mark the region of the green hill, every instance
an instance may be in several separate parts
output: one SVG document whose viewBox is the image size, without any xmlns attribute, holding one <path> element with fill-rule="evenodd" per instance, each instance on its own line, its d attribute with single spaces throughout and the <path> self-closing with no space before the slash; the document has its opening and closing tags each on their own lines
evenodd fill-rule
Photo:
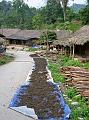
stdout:
<svg viewBox="0 0 89 120">
<path fill-rule="evenodd" d="M 80 9 L 85 7 L 87 5 L 83 4 L 75 4 L 75 3 L 70 7 L 73 11 L 78 12 L 79 12 Z"/>
</svg>

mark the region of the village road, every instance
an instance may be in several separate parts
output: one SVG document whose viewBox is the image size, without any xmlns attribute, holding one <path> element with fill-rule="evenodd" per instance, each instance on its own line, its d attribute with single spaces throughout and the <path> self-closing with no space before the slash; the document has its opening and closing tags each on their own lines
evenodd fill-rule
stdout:
<svg viewBox="0 0 89 120">
<path fill-rule="evenodd" d="M 0 66 L 0 120 L 32 120 L 34 119 L 25 116 L 19 113 L 8 108 L 10 102 L 17 88 L 18 87 L 24 83 L 27 77 L 28 73 L 32 71 L 33 61 L 31 57 L 29 57 L 29 53 L 24 51 L 8 51 L 9 53 L 13 53 L 15 55 L 15 59 L 14 61 L 9 63 L 5 65 Z"/>
</svg>

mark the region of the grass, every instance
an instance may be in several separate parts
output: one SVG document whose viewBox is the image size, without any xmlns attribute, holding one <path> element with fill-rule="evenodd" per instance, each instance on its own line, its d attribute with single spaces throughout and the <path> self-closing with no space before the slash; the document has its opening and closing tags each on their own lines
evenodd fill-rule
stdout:
<svg viewBox="0 0 89 120">
<path fill-rule="evenodd" d="M 65 93 L 68 97 L 68 98 L 72 99 L 73 97 L 77 95 L 77 93 L 75 89 L 71 87 L 67 88 L 67 90 L 65 92 Z"/>
<path fill-rule="evenodd" d="M 82 63 L 78 60 L 74 60 L 73 58 L 66 56 L 60 56 L 59 60 L 58 58 L 58 62 L 62 68 L 64 65 L 65 67 L 70 66 L 72 66 L 84 68 L 89 68 L 89 62 L 83 63 Z"/>
<path fill-rule="evenodd" d="M 54 80 L 54 82 L 62 82 L 63 83 L 65 79 L 64 78 L 59 72 L 59 66 L 57 64 L 50 62 L 48 66 L 48 67 L 51 72 L 52 76 Z"/>
<path fill-rule="evenodd" d="M 83 65 L 80 61 L 72 59 L 71 57 L 65 56 L 60 56 L 60 60 L 59 58 L 60 62 L 60 65 L 63 66 L 72 66 L 79 67 L 83 67 Z"/>
<path fill-rule="evenodd" d="M 32 52 L 37 51 L 40 49 L 38 48 L 29 48 L 28 52 L 29 51 Z"/>
<path fill-rule="evenodd" d="M 89 109 L 87 104 L 87 100 L 83 97 L 82 97 L 79 95 L 78 94 L 75 88 L 67 86 L 63 91 L 63 95 L 66 102 L 69 106 L 71 110 L 70 119 L 71 120 L 89 120 Z M 67 66 L 73 66 L 85 68 L 89 68 L 89 62 L 83 63 L 80 62 L 80 61 L 72 59 L 71 57 L 64 56 L 60 56 L 54 64 L 54 62 L 50 60 L 49 63 L 49 65 L 48 66 L 51 72 L 53 78 L 55 82 L 60 82 L 64 83 L 65 82 L 65 78 L 60 74 L 60 67 Z M 75 106 L 72 105 L 73 102 L 77 102 L 79 104 Z"/>
<path fill-rule="evenodd" d="M 14 58 L 12 56 L 4 55 L 0 55 L 0 65 L 6 64 L 7 63 L 13 60 Z"/>
<path fill-rule="evenodd" d="M 66 96 L 67 94 L 67 98 L 65 98 L 65 100 L 69 106 L 71 110 L 70 120 L 79 120 L 77 119 L 82 118 L 84 120 L 88 120 L 89 118 L 89 109 L 87 105 L 87 102 L 85 98 L 80 96 L 81 95 L 78 95 L 75 89 L 71 87 L 68 87 L 65 92 Z M 76 102 L 79 104 L 76 106 L 74 106 L 70 103 L 74 103 L 72 102 Z"/>
</svg>

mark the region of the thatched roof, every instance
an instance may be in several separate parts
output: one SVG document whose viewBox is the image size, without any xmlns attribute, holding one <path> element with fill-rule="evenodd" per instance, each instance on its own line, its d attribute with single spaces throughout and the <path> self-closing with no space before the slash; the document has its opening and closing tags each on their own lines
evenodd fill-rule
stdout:
<svg viewBox="0 0 89 120">
<path fill-rule="evenodd" d="M 17 32 L 16 33 L 11 35 L 6 38 L 9 39 L 13 39 L 24 40 L 28 40 L 34 38 L 40 38 L 41 32 L 38 30 L 21 30 Z"/>
<path fill-rule="evenodd" d="M 8 39 L 24 40 L 29 40 L 33 38 L 40 38 L 40 35 L 44 32 L 46 31 L 44 30 L 40 30 L 42 31 L 38 30 L 27 30 L 13 29 L 2 29 L 4 30 L 0 29 L 0 34 L 2 34 Z M 57 40 L 55 40 L 53 44 L 55 45 L 59 45 L 57 44 L 65 46 L 69 45 L 68 39 L 67 39 L 70 35 L 70 31 L 62 30 L 49 30 L 52 31 L 56 32 L 57 36 Z"/>
<path fill-rule="evenodd" d="M 19 31 L 21 30 L 19 29 L 9 29 L 5 28 L 7 29 L 0 29 L 0 34 L 6 37 L 10 36 L 10 35 L 14 34 Z"/>
<path fill-rule="evenodd" d="M 85 26 L 84 26 L 75 32 L 76 33 L 71 34 L 71 32 L 65 31 L 59 31 L 58 35 L 59 34 L 58 40 L 54 41 L 54 45 L 58 45 L 69 46 L 72 44 L 79 45 L 83 45 L 88 42 L 89 42 L 89 26 L 87 25 Z"/>
<path fill-rule="evenodd" d="M 58 30 L 60 31 L 56 31 L 57 35 L 57 40 L 56 40 L 52 43 L 55 45 L 59 45 L 68 46 L 69 44 L 68 39 L 66 39 L 70 36 L 71 32 L 66 30 Z"/>
<path fill-rule="evenodd" d="M 87 25 L 83 27 L 79 30 L 75 32 L 72 36 L 73 37 L 71 37 L 68 39 L 70 44 L 80 45 L 84 45 L 85 43 L 89 42 L 89 26 Z"/>
</svg>

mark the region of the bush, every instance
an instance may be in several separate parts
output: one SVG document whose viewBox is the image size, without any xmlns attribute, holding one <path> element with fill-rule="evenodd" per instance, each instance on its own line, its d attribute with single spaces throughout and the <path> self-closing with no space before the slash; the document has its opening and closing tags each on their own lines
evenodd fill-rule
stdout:
<svg viewBox="0 0 89 120">
<path fill-rule="evenodd" d="M 80 18 L 82 22 L 83 25 L 89 24 L 89 6 L 88 4 L 85 8 L 80 10 L 79 15 L 80 13 Z"/>
<path fill-rule="evenodd" d="M 56 28 L 61 29 L 65 30 L 63 29 L 68 30 L 70 30 L 74 32 L 75 31 L 81 28 L 81 23 L 77 22 L 79 23 L 75 22 L 77 23 L 73 22 L 64 22 L 66 23 L 61 23 L 57 24 Z"/>
<path fill-rule="evenodd" d="M 65 66 L 69 66 L 82 67 L 83 66 L 81 62 L 80 64 L 80 61 L 76 60 L 69 60 L 63 65 Z"/>
<path fill-rule="evenodd" d="M 61 65 L 59 66 L 69 66 L 82 67 L 86 67 L 87 65 L 88 64 L 88 65 L 89 67 L 89 63 L 88 62 L 87 64 L 83 64 L 78 60 L 74 60 L 73 58 L 66 56 L 61 56 L 59 60 L 58 61 L 60 62 L 57 62 Z"/>
<path fill-rule="evenodd" d="M 87 62 L 83 64 L 84 69 L 85 68 L 89 68 L 89 62 Z"/>
<path fill-rule="evenodd" d="M 2 55 L 1 57 L 0 55 L 0 65 L 6 64 L 7 63 L 13 60 L 13 57 L 11 56 L 6 55 Z"/>
<path fill-rule="evenodd" d="M 76 97 L 76 96 L 71 99 L 78 102 L 78 106 L 79 107 L 75 108 L 70 105 L 71 111 L 72 111 L 70 116 L 70 120 L 77 120 L 78 118 L 79 117 L 84 119 L 82 120 L 88 120 L 89 116 L 89 109 L 86 103 L 86 99 L 83 97 L 79 96 Z"/>
<path fill-rule="evenodd" d="M 72 60 L 72 58 L 67 56 L 61 56 L 59 60 L 59 64 L 62 66 L 64 66 L 66 63 L 67 62 L 70 60 Z"/>
<path fill-rule="evenodd" d="M 71 87 L 72 88 L 68 88 L 66 92 L 65 90 L 66 95 L 70 98 L 72 98 L 77 95 L 76 92 L 76 90 L 75 89 Z"/>
</svg>

